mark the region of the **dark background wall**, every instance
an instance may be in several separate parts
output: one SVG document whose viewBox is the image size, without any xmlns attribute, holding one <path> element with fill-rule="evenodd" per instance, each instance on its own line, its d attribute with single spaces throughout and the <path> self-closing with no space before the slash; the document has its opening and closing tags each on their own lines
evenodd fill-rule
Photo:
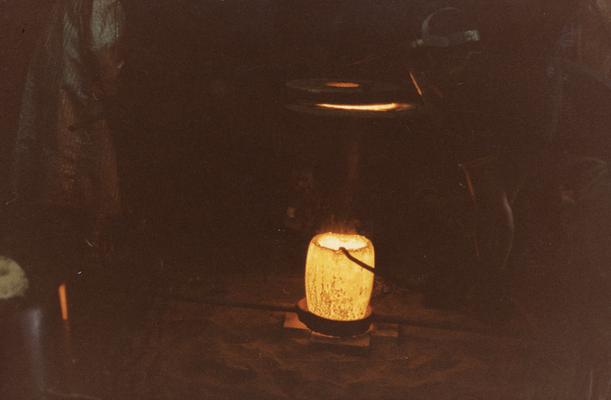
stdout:
<svg viewBox="0 0 611 400">
<path fill-rule="evenodd" d="M 406 65 L 410 63 L 401 48 L 419 34 L 420 23 L 430 10 L 446 2 L 394 0 L 375 1 L 249 0 L 207 1 L 179 0 L 167 1 L 127 1 L 130 48 L 120 99 L 119 123 L 128 139 L 119 145 L 128 151 L 126 159 L 139 159 L 140 167 L 130 170 L 129 177 L 136 185 L 147 181 L 149 191 L 138 191 L 144 202 L 153 195 L 160 196 L 159 207 L 181 209 L 215 208 L 211 201 L 226 208 L 225 219 L 233 215 L 234 204 L 244 204 L 245 196 L 253 194 L 250 213 L 260 214 L 269 204 L 282 211 L 282 193 L 273 192 L 282 185 L 282 149 L 291 145 L 285 138 L 288 127 L 282 113 L 281 87 L 286 79 L 309 77 L 334 76 L 397 80 L 407 80 Z M 0 187 L 6 194 L 8 170 L 27 65 L 52 1 L 8 0 L 0 3 L 1 32 L 0 39 Z M 542 21 L 550 16 L 541 8 L 549 2 L 461 0 L 448 2 L 468 9 L 490 48 L 515 55 L 522 72 L 534 67 L 529 58 L 541 48 L 535 44 L 544 42 L 546 31 Z M 350 67 L 354 62 L 373 55 L 381 60 L 365 67 Z M 521 92 L 521 98 L 538 98 Z M 515 82 L 507 81 L 508 88 Z"/>
</svg>

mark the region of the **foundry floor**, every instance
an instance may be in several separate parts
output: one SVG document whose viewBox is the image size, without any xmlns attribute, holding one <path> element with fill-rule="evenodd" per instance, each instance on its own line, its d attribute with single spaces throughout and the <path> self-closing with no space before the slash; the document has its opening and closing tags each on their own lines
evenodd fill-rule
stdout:
<svg viewBox="0 0 611 400">
<path fill-rule="evenodd" d="M 558 320 L 535 318 L 537 307 L 521 307 L 513 320 L 494 328 L 456 312 L 426 309 L 418 292 L 399 288 L 374 300 L 376 313 L 400 322 L 398 340 L 374 340 L 366 353 L 318 346 L 283 329 L 283 307 L 291 307 L 303 294 L 302 271 L 296 260 L 269 260 L 277 265 L 251 269 L 236 257 L 184 260 L 165 260 L 158 265 L 118 265 L 109 273 L 100 273 L 90 279 L 77 279 L 68 286 L 70 313 L 69 321 L 60 321 L 58 304 L 52 299 L 42 306 L 26 308 L 9 314 L 3 334 L 2 388 L 0 398 L 14 400 L 27 399 L 308 399 L 562 399 L 567 397 L 574 379 L 575 353 L 567 343 L 570 337 L 567 331 L 558 334 Z M 535 288 L 522 290 L 522 299 L 533 295 Z"/>
</svg>

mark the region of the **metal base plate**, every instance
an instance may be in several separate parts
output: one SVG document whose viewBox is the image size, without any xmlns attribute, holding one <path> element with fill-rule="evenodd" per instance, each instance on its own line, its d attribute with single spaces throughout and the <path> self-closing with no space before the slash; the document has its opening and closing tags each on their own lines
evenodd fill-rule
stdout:
<svg viewBox="0 0 611 400">
<path fill-rule="evenodd" d="M 372 309 L 369 305 L 367 311 L 365 318 L 359 320 L 347 321 L 340 321 L 327 319 L 316 315 L 312 313 L 308 310 L 306 299 L 302 298 L 296 305 L 296 311 L 300 321 L 310 328 L 312 331 L 326 335 L 336 337 L 352 337 L 361 335 L 365 333 L 370 329 L 372 321 Z"/>
</svg>

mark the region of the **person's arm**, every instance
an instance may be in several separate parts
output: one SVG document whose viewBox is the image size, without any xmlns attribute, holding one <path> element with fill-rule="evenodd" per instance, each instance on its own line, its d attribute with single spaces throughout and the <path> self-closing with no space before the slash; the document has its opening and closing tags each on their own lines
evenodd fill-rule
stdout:
<svg viewBox="0 0 611 400">
<path fill-rule="evenodd" d="M 511 202 L 516 190 L 507 186 L 499 165 L 499 160 L 495 157 L 489 156 L 461 164 L 471 199 L 476 211 L 476 241 L 474 245 L 477 258 L 486 268 L 498 271 L 504 268 L 512 248 L 514 232 L 514 220 Z"/>
<path fill-rule="evenodd" d="M 119 0 L 93 0 L 90 25 L 91 33 L 91 47 L 93 54 L 95 67 L 94 88 L 94 95 L 101 100 L 106 99 L 110 99 L 116 95 L 117 90 L 118 78 L 124 63 L 124 48 L 123 39 L 125 28 L 125 15 L 124 10 Z"/>
</svg>

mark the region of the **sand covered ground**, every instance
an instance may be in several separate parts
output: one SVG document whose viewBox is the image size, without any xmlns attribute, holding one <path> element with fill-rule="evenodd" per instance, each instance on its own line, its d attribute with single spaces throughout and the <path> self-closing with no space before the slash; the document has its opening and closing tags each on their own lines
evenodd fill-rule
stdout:
<svg viewBox="0 0 611 400">
<path fill-rule="evenodd" d="M 297 272 L 267 274 L 229 272 L 207 280 L 176 275 L 165 289 L 146 299 L 147 307 L 129 301 L 139 290 L 117 292 L 92 306 L 75 305 L 69 327 L 56 321 L 48 324 L 54 333 L 47 343 L 54 343 L 46 353 L 61 367 L 49 372 L 46 379 L 47 395 L 53 399 L 53 393 L 76 393 L 96 399 L 376 399 L 566 399 L 573 381 L 574 354 L 557 339 L 535 337 L 525 318 L 518 318 L 500 327 L 491 327 L 460 314 L 426 309 L 418 293 L 397 289 L 375 301 L 376 313 L 412 322 L 401 324 L 399 340 L 373 338 L 369 352 L 356 352 L 315 344 L 282 328 L 285 313 L 265 308 L 290 306 L 303 295 L 302 278 Z"/>
</svg>

